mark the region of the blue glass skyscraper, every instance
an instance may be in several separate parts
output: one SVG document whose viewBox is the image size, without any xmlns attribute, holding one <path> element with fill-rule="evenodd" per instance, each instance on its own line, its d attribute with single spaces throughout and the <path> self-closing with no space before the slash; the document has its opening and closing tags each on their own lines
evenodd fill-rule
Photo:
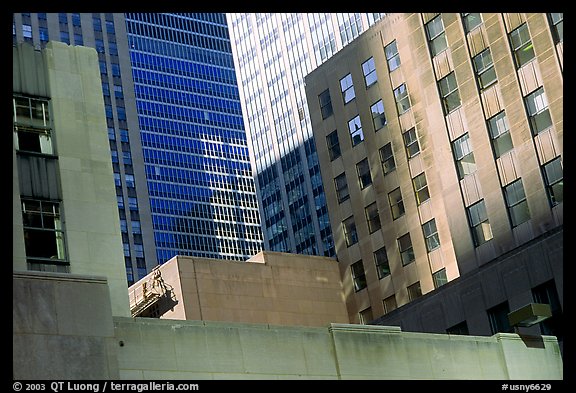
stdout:
<svg viewBox="0 0 576 393">
<path fill-rule="evenodd" d="M 199 14 L 187 13 L 126 13 L 126 24 L 140 131 L 158 261 L 161 263 L 176 255 L 187 255 L 214 258 L 244 260 L 261 250 L 262 244 L 259 216 L 229 38 L 225 15 L 216 13 Z"/>
</svg>

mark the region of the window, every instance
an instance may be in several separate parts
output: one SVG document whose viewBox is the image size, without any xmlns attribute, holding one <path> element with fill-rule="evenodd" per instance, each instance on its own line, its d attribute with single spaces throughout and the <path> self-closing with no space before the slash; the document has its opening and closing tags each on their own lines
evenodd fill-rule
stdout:
<svg viewBox="0 0 576 393">
<path fill-rule="evenodd" d="M 362 64 L 362 68 L 365 81 L 366 85 L 366 89 L 372 85 L 377 82 L 377 76 L 375 64 L 373 57 L 370 57 L 367 61 Z"/>
<path fill-rule="evenodd" d="M 131 165 L 132 163 L 131 157 L 131 153 L 128 151 L 124 151 L 122 152 L 123 158 L 123 163 L 127 165 Z"/>
<path fill-rule="evenodd" d="M 406 112 L 410 107 L 409 97 L 408 94 L 407 89 L 405 84 L 401 84 L 403 85 L 398 86 L 394 91 L 395 100 L 397 105 L 398 113 L 400 115 Z"/>
<path fill-rule="evenodd" d="M 480 201 L 470 206 L 466 209 L 470 227 L 471 227 L 473 240 L 476 247 L 492 239 L 493 237 L 487 214 L 484 200 L 480 200 Z"/>
<path fill-rule="evenodd" d="M 463 20 L 465 32 L 467 33 L 473 30 L 477 27 L 482 24 L 482 21 L 480 13 L 462 13 L 461 15 Z"/>
<path fill-rule="evenodd" d="M 357 234 L 356 227 L 353 216 L 351 216 L 345 220 L 343 222 L 342 221 L 345 240 L 348 247 L 358 242 L 358 238 Z"/>
<path fill-rule="evenodd" d="M 391 72 L 399 67 L 401 63 L 396 43 L 396 40 L 395 40 L 385 47 L 385 52 L 389 70 Z"/>
<path fill-rule="evenodd" d="M 99 17 L 93 17 L 93 25 L 94 31 L 98 32 L 102 32 L 102 26 L 101 21 Z"/>
<path fill-rule="evenodd" d="M 474 57 L 473 60 L 475 70 L 478 82 L 480 89 L 485 89 L 497 81 L 497 79 L 491 54 L 490 50 L 491 49 L 487 48 Z"/>
<path fill-rule="evenodd" d="M 416 196 L 418 206 L 430 198 L 429 190 L 428 189 L 426 177 L 423 171 L 421 174 L 413 178 L 413 185 Z"/>
<path fill-rule="evenodd" d="M 434 284 L 435 289 L 436 289 L 445 284 L 448 282 L 446 274 L 446 270 L 447 269 L 443 268 L 442 269 L 432 274 L 432 276 Z"/>
<path fill-rule="evenodd" d="M 117 195 L 117 205 L 119 209 L 124 209 L 124 200 L 123 196 L 119 195 Z"/>
<path fill-rule="evenodd" d="M 52 138 L 49 119 L 48 100 L 36 98 L 16 96 L 13 100 L 14 137 L 15 148 L 19 151 L 23 151 L 47 154 L 53 154 Z"/>
<path fill-rule="evenodd" d="M 391 210 L 393 220 L 396 219 L 405 214 L 405 210 L 400 189 L 399 187 L 388 194 L 389 203 Z"/>
<path fill-rule="evenodd" d="M 136 197 L 128 197 L 129 209 L 132 210 L 138 210 L 138 206 L 137 199 Z"/>
<path fill-rule="evenodd" d="M 360 188 L 363 189 L 372 184 L 372 180 L 369 166 L 368 159 L 363 159 L 365 160 L 360 161 L 356 166 L 358 176 L 360 184 Z"/>
<path fill-rule="evenodd" d="M 29 199 L 21 199 L 26 258 L 30 259 L 38 259 L 47 264 L 60 264 L 66 260 L 66 256 L 60 208 L 60 203 L 56 201 L 37 200 Z"/>
<path fill-rule="evenodd" d="M 32 27 L 31 25 L 23 24 L 22 27 L 23 35 L 24 39 L 32 39 Z"/>
<path fill-rule="evenodd" d="M 134 256 L 137 258 L 143 258 L 144 256 L 143 244 L 134 244 Z"/>
<path fill-rule="evenodd" d="M 135 182 L 134 175 L 130 174 L 126 174 L 125 177 L 126 186 L 129 188 L 135 188 Z"/>
<path fill-rule="evenodd" d="M 352 146 L 356 146 L 364 140 L 364 137 L 361 123 L 359 115 L 358 115 L 348 122 L 349 131 L 351 136 L 352 142 Z"/>
<path fill-rule="evenodd" d="M 507 333 L 512 333 L 513 329 L 510 327 L 508 319 L 509 309 L 508 302 L 504 302 L 492 308 L 487 311 L 492 333 L 495 334 L 500 332 Z"/>
<path fill-rule="evenodd" d="M 389 313 L 397 308 L 397 304 L 395 296 L 395 294 L 383 299 L 384 312 L 385 314 Z"/>
<path fill-rule="evenodd" d="M 407 158 L 409 159 L 417 155 L 420 151 L 416 130 L 415 128 L 411 128 L 411 129 L 403 133 L 403 137 Z"/>
<path fill-rule="evenodd" d="M 338 134 L 336 130 L 326 136 L 326 138 L 329 154 L 331 161 L 332 161 L 341 156 L 341 151 L 339 143 Z"/>
<path fill-rule="evenodd" d="M 351 272 L 353 280 L 355 291 L 359 291 L 363 289 L 367 286 L 365 273 L 362 261 L 359 261 L 351 265 Z"/>
<path fill-rule="evenodd" d="M 509 35 L 512 48 L 517 67 L 518 69 L 533 59 L 535 55 L 528 28 L 526 23 L 525 23 L 510 33 Z"/>
<path fill-rule="evenodd" d="M 503 188 L 504 189 L 505 199 L 512 226 L 515 227 L 530 219 L 530 214 L 521 178 Z"/>
<path fill-rule="evenodd" d="M 120 173 L 113 172 L 115 173 L 113 173 L 115 184 L 116 187 L 121 187 L 121 180 Z"/>
<path fill-rule="evenodd" d="M 339 203 L 341 203 L 349 198 L 349 192 L 346 178 L 345 173 L 341 173 L 343 174 L 338 175 L 334 180 L 337 197 Z"/>
<path fill-rule="evenodd" d="M 120 228 L 122 233 L 126 233 L 128 232 L 127 227 L 127 223 L 126 219 L 120 219 Z"/>
<path fill-rule="evenodd" d="M 371 106 L 371 110 L 373 121 L 374 126 L 374 130 L 377 131 L 386 125 L 386 117 L 385 117 L 383 101 L 381 100 L 380 100 Z"/>
<path fill-rule="evenodd" d="M 422 225 L 422 228 L 424 236 L 427 249 L 428 252 L 432 251 L 440 246 L 439 236 L 435 222 L 435 218 Z"/>
<path fill-rule="evenodd" d="M 371 308 L 372 307 L 369 307 L 359 312 L 361 313 L 359 313 L 360 324 L 365 324 L 365 325 L 374 320 L 373 315 Z"/>
<path fill-rule="evenodd" d="M 355 93 L 352 78 L 350 73 L 340 80 L 340 81 L 342 96 L 345 104 L 349 102 L 353 99 L 355 98 Z"/>
<path fill-rule="evenodd" d="M 328 88 L 318 96 L 321 112 L 322 116 L 322 120 L 327 118 L 333 114 L 333 109 L 329 92 Z"/>
<path fill-rule="evenodd" d="M 458 335 L 467 335 L 470 333 L 469 332 L 466 320 L 461 322 L 445 330 L 447 334 Z"/>
<path fill-rule="evenodd" d="M 425 28 L 430 49 L 432 56 L 435 56 L 443 51 L 448 47 L 445 35 L 444 28 L 442 20 L 441 15 L 439 15 L 433 19 L 426 24 Z"/>
<path fill-rule="evenodd" d="M 556 286 L 553 280 L 550 280 L 532 289 L 533 301 L 537 303 L 549 304 L 552 312 L 552 316 L 540 323 L 540 327 L 542 335 L 549 335 L 556 336 L 559 341 L 563 341 L 562 315 L 562 310 L 557 291 Z"/>
<path fill-rule="evenodd" d="M 126 257 L 130 257 L 130 245 L 127 243 L 123 243 L 124 256 Z"/>
<path fill-rule="evenodd" d="M 544 180 L 548 196 L 551 206 L 554 206 L 562 202 L 563 202 L 563 170 L 561 161 L 560 156 L 543 165 Z"/>
<path fill-rule="evenodd" d="M 72 15 L 71 17 L 73 26 L 79 27 L 80 25 L 81 27 L 81 18 L 79 13 L 72 13 Z"/>
<path fill-rule="evenodd" d="M 367 220 L 369 230 L 370 234 L 376 231 L 381 228 L 381 224 L 377 207 L 376 202 L 374 202 L 367 207 L 365 208 L 365 212 Z"/>
<path fill-rule="evenodd" d="M 459 179 L 462 180 L 465 176 L 470 174 L 476 171 L 476 166 L 474 156 L 472 149 L 472 145 L 468 133 L 467 133 L 462 136 L 454 141 L 452 145 L 454 157 L 456 164 Z"/>
<path fill-rule="evenodd" d="M 402 263 L 403 267 L 407 265 L 415 260 L 415 256 L 412 245 L 410 234 L 406 232 L 406 234 L 399 238 L 397 240 Z"/>
<path fill-rule="evenodd" d="M 82 34 L 74 34 L 74 45 L 84 45 L 83 38 Z"/>
<path fill-rule="evenodd" d="M 133 235 L 134 234 L 141 234 L 141 222 L 139 221 L 131 221 L 131 226 Z"/>
<path fill-rule="evenodd" d="M 374 252 L 374 257 L 378 278 L 381 279 L 391 274 L 390 269 L 389 263 L 385 247 L 383 247 Z"/>
<path fill-rule="evenodd" d="M 457 83 L 456 82 L 455 74 L 456 73 L 452 72 L 438 82 L 441 95 L 441 98 L 445 114 L 447 114 L 451 112 L 455 109 L 460 106 L 461 103 L 459 95 Z"/>
<path fill-rule="evenodd" d="M 513 148 L 509 127 L 506 115 L 504 111 L 503 111 L 488 120 L 488 126 L 490 133 L 491 141 L 494 153 L 496 158 L 498 158 Z"/>
<path fill-rule="evenodd" d="M 422 296 L 420 282 L 417 282 L 407 287 L 408 293 L 409 301 L 412 301 Z"/>
<path fill-rule="evenodd" d="M 47 28 L 45 27 L 39 27 L 39 37 L 40 41 L 44 43 L 48 41 L 49 41 L 49 32 Z"/>
<path fill-rule="evenodd" d="M 551 28 L 553 35 L 555 43 L 563 42 L 563 13 L 550 13 L 549 16 L 550 22 L 552 26 Z"/>
<path fill-rule="evenodd" d="M 392 149 L 391 142 L 379 149 L 379 152 L 384 174 L 385 175 L 391 172 L 395 169 L 395 163 L 393 154 Z"/>
<path fill-rule="evenodd" d="M 531 128 L 534 135 L 536 135 L 552 126 L 552 122 L 548 107 L 547 97 L 542 86 L 537 90 L 525 97 L 525 102 L 527 107 Z"/>
</svg>

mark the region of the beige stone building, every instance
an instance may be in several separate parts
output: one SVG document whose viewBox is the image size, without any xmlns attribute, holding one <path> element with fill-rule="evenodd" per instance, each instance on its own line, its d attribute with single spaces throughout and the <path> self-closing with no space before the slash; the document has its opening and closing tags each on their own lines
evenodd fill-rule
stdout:
<svg viewBox="0 0 576 393">
<path fill-rule="evenodd" d="M 440 13 L 389 14 L 306 77 L 306 91 L 341 273 L 351 322 L 369 322 L 417 299 L 462 276 L 478 273 L 481 268 L 525 245 L 538 241 L 552 231 L 563 230 L 563 27 L 562 14 L 530 13 L 490 13 L 472 14 Z M 547 261 L 532 271 L 530 285 L 541 284 L 546 276 L 554 292 L 562 292 L 562 272 L 538 275 L 550 267 Z M 498 292 L 478 294 L 487 308 L 499 305 L 496 293 L 504 292 L 502 282 L 498 282 Z M 561 264 L 561 249 L 553 256 L 553 265 Z M 512 306 L 506 303 L 499 314 L 506 316 Z"/>
<path fill-rule="evenodd" d="M 13 47 L 13 220 L 13 271 L 36 271 L 94 275 L 106 278 L 110 289 L 113 315 L 129 316 L 126 276 L 115 189 L 109 150 L 106 121 L 98 71 L 98 58 L 95 49 L 50 42 L 41 52 L 29 44 L 19 44 Z"/>
<path fill-rule="evenodd" d="M 245 262 L 178 256 L 173 258 L 130 287 L 129 296 L 133 316 L 148 317 L 158 317 L 166 319 L 240 322 L 296 326 L 326 326 L 331 323 L 349 323 L 337 262 L 332 258 L 263 251 Z M 156 288 L 164 284 L 165 290 Z"/>
</svg>

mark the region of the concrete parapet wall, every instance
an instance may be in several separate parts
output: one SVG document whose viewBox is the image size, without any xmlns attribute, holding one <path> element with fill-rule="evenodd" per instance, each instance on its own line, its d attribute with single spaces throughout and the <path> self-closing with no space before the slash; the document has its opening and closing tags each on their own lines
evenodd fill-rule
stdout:
<svg viewBox="0 0 576 393">
<path fill-rule="evenodd" d="M 124 344 L 118 351 L 120 379 L 390 379 L 514 379 L 537 380 L 562 379 L 562 361 L 555 337 L 540 337 L 527 340 L 515 334 L 500 334 L 490 337 L 462 336 L 403 332 L 397 327 L 345 324 L 331 324 L 327 327 L 295 327 L 236 323 L 142 319 L 115 317 L 116 338 Z"/>
<path fill-rule="evenodd" d="M 556 338 L 547 336 L 526 338 L 515 334 L 499 334 L 488 337 L 403 332 L 397 327 L 332 323 L 324 327 L 280 326 L 265 324 L 121 317 L 113 316 L 107 281 L 101 277 L 39 272 L 13 272 L 13 378 L 18 380 L 35 379 L 60 380 L 86 379 L 160 380 L 251 379 L 422 379 L 558 380 L 563 378 L 562 360 Z"/>
<path fill-rule="evenodd" d="M 115 340 L 109 289 L 105 278 L 100 277 L 41 272 L 13 272 L 13 378 L 22 380 L 35 379 L 58 380 L 83 379 L 115 379 L 119 378 L 117 358 L 117 345 Z"/>
</svg>

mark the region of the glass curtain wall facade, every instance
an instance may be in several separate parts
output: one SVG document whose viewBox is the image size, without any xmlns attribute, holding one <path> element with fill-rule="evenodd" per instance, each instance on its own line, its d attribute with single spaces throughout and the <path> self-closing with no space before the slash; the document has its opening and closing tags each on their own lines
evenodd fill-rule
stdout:
<svg viewBox="0 0 576 393">
<path fill-rule="evenodd" d="M 242 260 L 248 259 L 262 249 L 262 238 L 257 202 L 248 153 L 247 143 L 225 14 L 172 13 L 168 14 L 126 13 L 126 23 L 145 170 L 148 188 L 158 262 L 162 263 L 176 255 L 184 255 L 223 259 Z"/>
<path fill-rule="evenodd" d="M 384 14 L 368 13 L 229 13 L 227 17 L 234 56 L 240 96 L 244 109 L 243 113 L 261 215 L 265 250 L 315 255 L 335 256 L 335 250 L 312 131 L 304 87 L 304 76 L 319 65 L 381 18 Z M 328 111 L 330 103 L 325 103 Z"/>
<path fill-rule="evenodd" d="M 44 48 L 49 40 L 63 42 L 70 45 L 80 45 L 95 48 L 98 54 L 103 97 L 107 122 L 107 128 L 118 206 L 119 217 L 124 251 L 127 280 L 129 285 L 146 275 L 158 263 L 155 250 L 147 188 L 146 184 L 136 109 L 134 99 L 124 15 L 120 13 L 13 13 L 13 45 L 22 42 L 29 42 L 37 48 Z"/>
</svg>

